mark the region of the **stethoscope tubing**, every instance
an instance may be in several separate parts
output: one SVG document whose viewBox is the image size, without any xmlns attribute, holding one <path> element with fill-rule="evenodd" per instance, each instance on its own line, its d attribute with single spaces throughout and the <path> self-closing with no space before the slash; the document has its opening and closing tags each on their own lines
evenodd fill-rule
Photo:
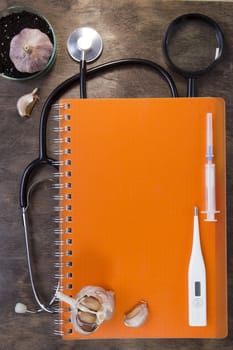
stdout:
<svg viewBox="0 0 233 350">
<path fill-rule="evenodd" d="M 138 65 L 142 65 L 151 68 L 161 75 L 162 77 L 167 83 L 170 89 L 172 97 L 177 97 L 178 95 L 175 83 L 167 71 L 157 64 L 148 60 L 136 58 L 131 58 L 127 59 L 122 59 L 105 63 L 95 67 L 86 70 L 86 61 L 80 62 L 80 73 L 74 75 L 63 82 L 52 91 L 45 102 L 42 109 L 39 128 L 39 157 L 28 164 L 23 173 L 20 186 L 20 205 L 22 212 L 22 217 L 24 229 L 26 248 L 29 276 L 34 296 L 39 308 L 34 313 L 45 311 L 49 313 L 55 313 L 56 309 L 52 305 L 56 297 L 55 293 L 48 305 L 43 304 L 38 295 L 34 282 L 31 264 L 30 250 L 28 242 L 27 211 L 29 206 L 28 197 L 29 192 L 28 185 L 31 174 L 40 167 L 48 165 L 58 169 L 58 163 L 47 155 L 47 124 L 51 107 L 61 96 L 65 92 L 76 83 L 80 82 L 80 98 L 86 98 L 86 79 L 93 77 L 97 74 L 117 67 L 131 65 L 129 64 Z"/>
<path fill-rule="evenodd" d="M 46 100 L 42 109 L 39 130 L 39 159 L 48 159 L 47 155 L 46 130 L 47 121 L 52 104 L 61 97 L 62 94 L 73 86 L 74 84 L 79 82 L 80 78 L 80 73 L 78 73 L 69 78 L 56 87 L 51 93 Z M 149 60 L 136 58 L 129 58 L 125 59 L 121 59 L 105 63 L 88 69 L 85 75 L 87 79 L 94 77 L 96 74 L 122 66 L 125 66 L 133 64 L 136 65 L 143 65 L 153 69 L 160 73 L 169 86 L 172 97 L 178 97 L 178 94 L 176 86 L 172 78 L 168 72 L 163 68 L 159 65 Z"/>
<path fill-rule="evenodd" d="M 87 75 L 86 62 L 85 60 L 81 60 L 80 63 L 80 96 L 81 100 L 83 98 L 87 98 L 86 85 L 86 79 Z"/>
<path fill-rule="evenodd" d="M 80 73 L 78 73 L 69 78 L 56 87 L 49 96 L 45 102 L 42 109 L 39 130 L 39 159 L 48 159 L 47 154 L 46 131 L 46 127 L 50 109 L 52 104 L 61 97 L 62 94 L 73 86 L 74 84 L 79 82 L 80 78 Z M 125 66 L 133 64 L 138 65 L 143 65 L 153 69 L 158 72 L 162 76 L 169 86 L 172 97 L 178 97 L 178 94 L 176 86 L 172 78 L 168 72 L 163 68 L 159 65 L 151 61 L 143 59 L 135 58 L 128 58 L 126 59 L 122 59 L 105 63 L 88 69 L 85 74 L 87 79 L 94 77 L 96 74 L 105 72 L 105 71 L 120 67 L 121 66 Z"/>
<path fill-rule="evenodd" d="M 51 107 L 61 96 L 63 94 L 75 84 L 80 82 L 80 73 L 78 73 L 69 78 L 56 87 L 51 93 L 48 97 L 43 106 L 41 114 L 39 129 L 39 157 L 34 160 L 28 165 L 24 171 L 21 179 L 20 190 L 20 208 L 26 208 L 28 204 L 27 201 L 27 189 L 30 176 L 34 170 L 40 166 L 48 165 L 53 166 L 56 170 L 58 167 L 55 161 L 47 155 L 47 123 Z M 136 58 L 127 58 L 108 62 L 91 68 L 86 71 L 84 77 L 88 79 L 93 77 L 98 74 L 116 68 L 123 66 L 134 65 L 139 65 L 148 67 L 154 70 L 162 76 L 162 77 L 167 83 L 169 87 L 172 97 L 178 97 L 178 94 L 176 86 L 172 78 L 168 72 L 163 68 L 159 65 L 152 61 L 144 59 Z"/>
<path fill-rule="evenodd" d="M 41 301 L 36 289 L 34 281 L 31 263 L 31 255 L 29 247 L 28 235 L 27 214 L 27 208 L 22 210 L 22 215 L 24 231 L 25 240 L 26 252 L 27 261 L 28 267 L 29 277 L 34 297 L 40 309 L 36 310 L 35 314 L 36 313 L 41 311 L 45 311 L 49 313 L 54 313 L 56 309 L 51 308 L 51 305 L 54 303 L 55 299 L 55 295 L 52 297 L 48 306 L 44 305 Z"/>
</svg>

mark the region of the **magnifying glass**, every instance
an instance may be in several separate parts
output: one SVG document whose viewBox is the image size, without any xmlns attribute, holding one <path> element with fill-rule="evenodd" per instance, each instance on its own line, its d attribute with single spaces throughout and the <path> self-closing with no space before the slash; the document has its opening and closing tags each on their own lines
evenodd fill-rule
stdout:
<svg viewBox="0 0 233 350">
<path fill-rule="evenodd" d="M 196 13 L 191 13 L 180 16 L 170 23 L 165 33 L 163 41 L 163 51 L 167 62 L 170 67 L 179 74 L 181 74 L 187 81 L 187 97 L 192 97 L 196 96 L 195 82 L 198 77 L 208 72 L 219 61 L 222 56 L 224 43 L 223 34 L 218 24 L 214 20 L 207 16 Z"/>
<path fill-rule="evenodd" d="M 86 63 L 91 62 L 97 59 L 101 55 L 103 47 L 102 40 L 99 34 L 93 29 L 89 27 L 81 27 L 72 32 L 68 39 L 67 44 L 67 49 L 71 57 L 76 61 L 80 62 L 80 98 L 86 98 Z"/>
</svg>

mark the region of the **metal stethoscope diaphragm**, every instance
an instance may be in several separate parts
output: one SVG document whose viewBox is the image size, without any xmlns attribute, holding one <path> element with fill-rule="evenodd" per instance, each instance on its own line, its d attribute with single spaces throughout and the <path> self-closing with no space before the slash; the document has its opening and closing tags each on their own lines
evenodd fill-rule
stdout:
<svg viewBox="0 0 233 350">
<path fill-rule="evenodd" d="M 67 49 L 70 56 L 76 61 L 81 62 L 79 61 L 84 60 L 87 62 L 92 62 L 98 58 L 101 54 L 103 49 L 103 45 L 101 37 L 98 32 L 93 29 L 89 27 L 83 27 L 77 29 L 71 33 L 67 41 Z"/>
<path fill-rule="evenodd" d="M 74 32 L 72 32 L 68 39 L 67 43 L 67 47 L 69 55 L 76 61 L 80 62 L 80 98 L 86 98 L 86 63 L 91 62 L 97 59 L 101 55 L 103 47 L 102 40 L 99 34 L 93 29 L 89 27 L 84 27 L 76 29 Z"/>
</svg>

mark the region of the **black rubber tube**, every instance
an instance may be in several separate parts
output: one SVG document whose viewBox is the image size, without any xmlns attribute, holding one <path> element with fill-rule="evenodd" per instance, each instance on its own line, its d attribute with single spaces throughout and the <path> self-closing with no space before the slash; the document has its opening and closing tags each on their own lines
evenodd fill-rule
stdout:
<svg viewBox="0 0 233 350">
<path fill-rule="evenodd" d="M 27 192 L 28 184 L 31 173 L 35 170 L 40 166 L 45 164 L 50 165 L 57 169 L 58 167 L 54 161 L 54 160 L 47 156 L 47 123 L 51 106 L 70 88 L 75 84 L 80 83 L 80 72 L 71 77 L 66 80 L 56 87 L 50 94 L 44 104 L 41 113 L 40 123 L 39 130 L 39 157 L 31 162 L 25 169 L 22 175 L 20 187 L 20 208 L 26 208 L 28 204 L 27 201 Z M 169 87 L 170 91 L 172 97 L 178 97 L 176 86 L 172 78 L 167 71 L 157 64 L 149 60 L 142 59 L 138 58 L 128 58 L 109 62 L 91 68 L 85 71 L 84 78 L 86 77 L 88 79 L 94 77 L 98 74 L 102 73 L 108 70 L 125 66 L 134 65 L 132 66 L 138 65 L 147 67 L 153 70 L 161 76 L 165 80 Z M 85 85 L 83 85 L 81 91 L 83 88 L 85 89 Z M 84 89 L 84 94 L 86 93 Z"/>
</svg>

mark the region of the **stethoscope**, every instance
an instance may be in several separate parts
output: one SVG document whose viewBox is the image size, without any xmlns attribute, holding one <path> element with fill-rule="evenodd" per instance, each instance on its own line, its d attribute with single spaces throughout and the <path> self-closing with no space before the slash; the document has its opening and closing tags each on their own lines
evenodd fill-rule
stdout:
<svg viewBox="0 0 233 350">
<path fill-rule="evenodd" d="M 85 27 L 76 29 L 69 37 L 67 43 L 67 48 L 70 55 L 74 60 L 79 62 L 80 68 L 80 72 L 74 75 L 57 86 L 50 94 L 44 104 L 41 114 L 39 129 L 39 154 L 37 158 L 27 165 L 22 175 L 20 187 L 20 204 L 22 215 L 26 248 L 26 252 L 29 275 L 30 282 L 35 300 L 38 305 L 38 309 L 30 312 L 24 304 L 18 303 L 16 307 L 16 312 L 22 313 L 26 312 L 37 313 L 44 311 L 51 313 L 56 313 L 57 309 L 54 305 L 56 298 L 56 290 L 47 305 L 42 302 L 35 286 L 31 263 L 31 253 L 29 247 L 28 216 L 30 192 L 35 185 L 29 187 L 30 178 L 37 170 L 46 165 L 53 167 L 57 171 L 59 168 L 59 162 L 49 157 L 47 153 L 47 124 L 51 108 L 55 105 L 58 99 L 75 84 L 80 83 L 80 98 L 87 98 L 86 83 L 87 79 L 94 77 L 99 74 L 111 70 L 125 66 L 145 66 L 161 76 L 168 86 L 172 97 L 178 97 L 177 88 L 170 74 L 163 68 L 159 65 L 149 60 L 138 58 L 131 58 L 121 59 L 105 63 L 86 70 L 86 64 L 95 60 L 100 56 L 103 47 L 100 35 L 92 28 Z M 224 43 L 223 34 L 217 23 L 209 17 L 201 14 L 194 13 L 180 16 L 171 22 L 166 31 L 162 45 L 165 58 L 170 68 L 187 79 L 187 97 L 195 97 L 196 93 L 195 82 L 198 77 L 208 72 L 219 60 L 222 56 Z M 210 30 L 214 36 L 213 50 L 210 54 L 210 58 L 199 68 L 199 57 L 197 60 L 197 66 L 193 65 L 182 68 L 178 56 L 182 57 L 183 53 L 178 51 L 174 53 L 173 48 L 179 37 L 186 29 L 190 25 L 189 31 L 194 32 L 194 27 L 204 26 L 206 30 Z M 59 282 L 56 289 L 59 290 Z"/>
</svg>

